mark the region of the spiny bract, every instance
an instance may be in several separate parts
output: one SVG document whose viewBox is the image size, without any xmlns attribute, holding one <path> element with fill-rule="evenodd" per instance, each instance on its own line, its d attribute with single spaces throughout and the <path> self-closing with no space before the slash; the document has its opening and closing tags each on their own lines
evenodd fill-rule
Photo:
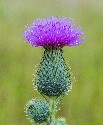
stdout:
<svg viewBox="0 0 103 125">
<path fill-rule="evenodd" d="M 57 96 L 64 95 L 69 91 L 71 90 L 71 75 L 69 73 L 69 67 L 67 67 L 67 66 L 64 59 L 62 55 L 62 49 L 60 48 L 45 48 L 44 54 L 41 61 L 39 68 L 37 72 L 37 77 L 35 81 L 36 82 L 35 84 L 37 88 L 38 91 L 42 94 L 49 96 Z"/>
<path fill-rule="evenodd" d="M 38 99 L 40 100 L 34 99 L 30 100 L 29 100 L 26 105 L 25 108 L 25 112 L 26 112 L 28 117 L 31 121 L 32 122 L 39 123 L 39 124 L 44 122 L 45 121 L 46 121 L 49 116 L 49 108 L 47 102 L 44 100 Z"/>
</svg>

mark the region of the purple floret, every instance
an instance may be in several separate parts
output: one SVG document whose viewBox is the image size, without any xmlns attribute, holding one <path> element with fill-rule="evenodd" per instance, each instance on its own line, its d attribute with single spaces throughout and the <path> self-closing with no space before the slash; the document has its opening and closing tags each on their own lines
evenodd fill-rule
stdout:
<svg viewBox="0 0 103 125">
<path fill-rule="evenodd" d="M 24 31 L 23 36 L 27 41 L 27 43 L 31 44 L 33 46 L 37 46 L 44 47 L 48 46 L 52 47 L 56 47 L 71 46 L 77 46 L 83 42 L 84 40 L 83 36 L 83 32 L 79 26 L 76 26 L 76 25 L 73 20 L 69 18 L 53 17 L 49 17 L 47 18 L 41 19 L 37 19 L 33 21 L 31 25 L 27 25 Z"/>
</svg>

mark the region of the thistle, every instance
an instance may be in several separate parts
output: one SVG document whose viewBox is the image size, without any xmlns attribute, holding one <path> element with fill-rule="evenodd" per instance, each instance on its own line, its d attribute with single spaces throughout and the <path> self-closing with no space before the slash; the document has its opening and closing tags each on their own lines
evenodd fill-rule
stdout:
<svg viewBox="0 0 103 125">
<path fill-rule="evenodd" d="M 46 125 L 67 125 L 65 119 L 61 118 L 56 118 L 56 114 L 58 110 L 58 104 L 59 104 L 62 97 L 64 96 L 71 90 L 72 86 L 72 79 L 70 71 L 70 69 L 66 63 L 66 62 L 63 56 L 63 47 L 66 46 L 77 46 L 81 44 L 84 41 L 83 32 L 80 27 L 75 24 L 73 20 L 69 18 L 53 17 L 49 17 L 47 18 L 34 20 L 32 24 L 26 26 L 26 27 L 24 31 L 23 36 L 27 41 L 27 43 L 32 45 L 34 47 L 40 47 L 44 48 L 44 52 L 38 69 L 36 73 L 36 77 L 34 81 L 34 89 L 36 86 L 37 91 L 45 98 L 45 102 L 44 100 L 32 100 L 28 102 L 25 109 L 28 116 L 31 120 L 32 122 L 39 123 L 46 122 Z"/>
<path fill-rule="evenodd" d="M 28 117 L 31 121 L 32 122 L 39 123 L 39 124 L 44 122 L 48 120 L 47 119 L 49 116 L 49 108 L 47 102 L 44 100 L 39 100 L 41 99 L 35 100 L 37 99 L 31 99 L 33 100 L 29 100 L 26 105 L 25 108 L 25 112 L 26 112 Z"/>
</svg>

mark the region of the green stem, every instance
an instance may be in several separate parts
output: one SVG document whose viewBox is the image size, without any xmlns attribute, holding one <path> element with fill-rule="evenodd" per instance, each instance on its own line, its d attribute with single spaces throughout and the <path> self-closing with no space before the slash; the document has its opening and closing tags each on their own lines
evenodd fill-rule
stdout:
<svg viewBox="0 0 103 125">
<path fill-rule="evenodd" d="M 56 102 L 55 98 L 51 98 L 50 101 L 50 108 L 49 106 L 50 110 L 50 125 L 55 125 L 55 120 L 56 122 L 55 118 L 56 112 L 57 112 L 56 107 Z"/>
</svg>

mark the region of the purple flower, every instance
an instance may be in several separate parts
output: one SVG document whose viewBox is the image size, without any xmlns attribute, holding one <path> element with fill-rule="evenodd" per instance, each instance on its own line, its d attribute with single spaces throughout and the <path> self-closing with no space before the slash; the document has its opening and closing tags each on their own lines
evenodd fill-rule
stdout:
<svg viewBox="0 0 103 125">
<path fill-rule="evenodd" d="M 83 42 L 84 40 L 83 36 L 83 32 L 79 26 L 76 26 L 76 25 L 73 20 L 69 18 L 53 17 L 49 17 L 47 18 L 41 19 L 37 19 L 33 21 L 31 25 L 27 25 L 24 31 L 23 36 L 27 41 L 27 43 L 31 44 L 33 46 L 37 46 L 44 47 L 48 46 L 52 47 L 56 47 L 71 46 L 77 46 Z"/>
</svg>

